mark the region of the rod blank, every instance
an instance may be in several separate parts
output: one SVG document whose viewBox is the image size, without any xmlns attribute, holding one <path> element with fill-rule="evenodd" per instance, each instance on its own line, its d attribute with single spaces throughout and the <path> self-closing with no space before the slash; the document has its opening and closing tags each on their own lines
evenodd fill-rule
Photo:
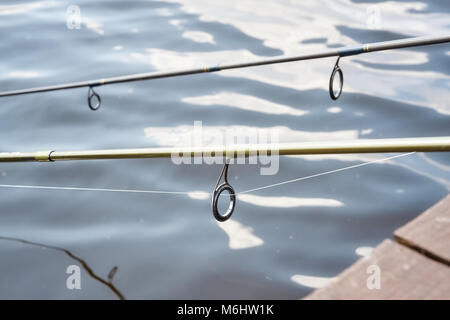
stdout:
<svg viewBox="0 0 450 320">
<path fill-rule="evenodd" d="M 290 62 L 317 59 L 336 56 L 347 56 L 370 52 L 395 49 L 430 45 L 450 42 L 450 35 L 443 35 L 441 36 L 428 36 L 373 43 L 356 46 L 350 46 L 334 49 L 324 50 L 320 52 L 295 56 L 261 60 L 241 63 L 191 69 L 169 72 L 161 72 L 143 73 L 114 77 L 95 80 L 91 80 L 50 86 L 0 92 L 0 97 L 10 96 L 43 92 L 86 87 L 93 87 L 111 84 L 173 77 L 212 72 L 224 70 L 266 65 Z"/>
<path fill-rule="evenodd" d="M 364 153 L 422 152 L 439 152 L 450 151 L 450 136 L 445 137 L 406 138 L 396 139 L 376 139 L 345 141 L 290 143 L 259 145 L 240 145 L 221 147 L 175 148 L 151 148 L 129 149 L 96 150 L 82 151 L 47 151 L 20 153 L 21 152 L 0 153 L 0 162 L 28 162 L 37 161 L 41 162 L 69 160 L 126 159 L 151 158 L 169 158 L 175 155 L 191 157 L 205 156 L 235 158 L 244 156 L 263 155 L 302 155 L 325 154 Z"/>
</svg>

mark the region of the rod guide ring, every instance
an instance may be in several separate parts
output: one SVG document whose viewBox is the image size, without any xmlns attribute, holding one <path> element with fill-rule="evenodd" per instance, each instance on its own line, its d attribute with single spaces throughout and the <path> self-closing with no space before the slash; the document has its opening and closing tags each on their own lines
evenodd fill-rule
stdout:
<svg viewBox="0 0 450 320">
<path fill-rule="evenodd" d="M 340 56 L 338 58 L 331 74 L 329 82 L 329 93 L 332 100 L 336 100 L 341 96 L 343 88 L 344 80 L 344 78 L 342 70 L 339 65 Z M 337 74 L 339 78 L 339 86 L 337 92 L 334 87 L 334 82 L 336 75 Z"/>
<path fill-rule="evenodd" d="M 216 220 L 220 222 L 224 222 L 230 218 L 234 211 L 236 202 L 236 197 L 235 192 L 232 186 L 228 182 L 227 176 L 229 164 L 227 160 L 226 162 L 213 192 L 212 203 L 212 208 L 213 214 Z M 218 207 L 218 203 L 220 196 L 224 191 L 228 191 L 230 199 L 230 202 L 227 210 L 224 215 L 220 213 Z M 222 177 L 224 177 L 224 182 L 219 185 L 219 183 Z"/>
<path fill-rule="evenodd" d="M 98 110 L 101 104 L 101 98 L 99 94 L 95 92 L 92 85 L 90 87 L 89 85 L 88 95 L 87 99 L 89 108 L 94 111 Z M 93 104 L 93 98 L 97 99 L 95 104 Z"/>
</svg>

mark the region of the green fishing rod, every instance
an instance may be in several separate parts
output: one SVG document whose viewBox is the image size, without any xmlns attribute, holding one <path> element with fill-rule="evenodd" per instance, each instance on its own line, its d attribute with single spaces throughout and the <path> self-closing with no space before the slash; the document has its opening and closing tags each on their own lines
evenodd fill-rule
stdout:
<svg viewBox="0 0 450 320">
<path fill-rule="evenodd" d="M 214 217 L 219 221 L 225 221 L 230 218 L 234 210 L 236 202 L 236 193 L 228 181 L 228 171 L 229 165 L 235 159 L 244 157 L 259 156 L 332 154 L 359 153 L 426 152 L 450 152 L 450 136 L 445 137 L 429 137 L 386 139 L 377 139 L 342 141 L 307 142 L 293 143 L 265 144 L 255 144 L 208 147 L 189 147 L 122 149 L 76 151 L 62 151 L 14 152 L 0 153 L 0 162 L 49 162 L 75 160 L 136 159 L 150 158 L 197 157 L 215 157 L 218 163 L 225 163 L 212 194 L 212 209 Z M 223 214 L 219 212 L 218 203 L 220 195 L 225 191 L 229 193 L 230 202 L 227 211 Z M 357 164 L 349 168 L 359 167 L 365 164 Z M 344 169 L 338 169 L 330 172 L 338 172 Z M 41 187 L 45 189 L 51 189 L 51 187 Z M 400 157 L 394 156 L 389 159 Z M 316 174 L 317 177 L 323 174 Z M 262 189 L 258 188 L 249 191 Z M 378 162 L 376 160 L 370 163 Z M 223 177 L 223 183 L 220 182 Z"/>
<path fill-rule="evenodd" d="M 437 152 L 450 151 L 450 136 L 437 137 L 398 138 L 390 139 L 363 139 L 343 141 L 298 142 L 292 143 L 264 144 L 248 144 L 224 146 L 186 147 L 171 147 L 115 149 L 72 151 L 59 151 L 17 152 L 6 152 L 0 153 L 0 162 L 47 162 L 77 160 L 101 160 L 124 159 L 163 158 L 168 158 L 181 156 L 194 157 L 222 157 L 233 158 L 275 154 L 280 155 L 311 155 L 361 153 L 417 152 Z"/>
<path fill-rule="evenodd" d="M 216 72 L 226 70 L 243 68 L 266 65 L 325 58 L 330 57 L 338 57 L 331 74 L 329 82 L 329 90 L 330 96 L 333 100 L 337 100 L 342 93 L 344 80 L 343 72 L 339 65 L 339 58 L 372 52 L 420 46 L 425 46 L 450 42 L 450 35 L 442 35 L 440 36 L 427 36 L 364 44 L 355 46 L 348 46 L 335 49 L 329 49 L 317 52 L 302 55 L 260 60 L 248 62 L 212 66 L 168 72 L 159 72 L 141 73 L 115 77 L 84 81 L 26 89 L 0 92 L 0 97 L 12 96 L 35 93 L 78 88 L 88 87 L 88 106 L 93 110 L 97 110 L 101 104 L 101 97 L 94 89 L 94 87 L 127 82 L 167 78 L 205 73 Z M 336 89 L 334 84 L 337 75 L 340 83 Z"/>
</svg>

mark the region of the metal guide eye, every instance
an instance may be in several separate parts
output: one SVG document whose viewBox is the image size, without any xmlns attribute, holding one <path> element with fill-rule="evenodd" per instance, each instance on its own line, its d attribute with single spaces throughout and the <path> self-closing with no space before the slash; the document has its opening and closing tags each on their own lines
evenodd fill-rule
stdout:
<svg viewBox="0 0 450 320">
<path fill-rule="evenodd" d="M 343 88 L 344 79 L 342 70 L 339 65 L 340 56 L 337 60 L 330 77 L 329 86 L 329 92 L 331 99 L 336 100 L 340 97 L 342 92 Z M 336 75 L 338 75 L 339 79 L 339 84 L 338 88 L 335 88 L 334 85 Z"/>
<path fill-rule="evenodd" d="M 92 86 L 89 86 L 88 95 L 87 99 L 89 108 L 94 111 L 98 110 L 101 104 L 101 98 L 98 93 L 95 92 Z M 93 100 L 95 97 L 96 102 L 97 103 L 93 104 Z"/>
<path fill-rule="evenodd" d="M 236 198 L 234 189 L 232 187 L 228 182 L 227 176 L 229 164 L 227 160 L 224 166 L 213 193 L 212 202 L 212 208 L 213 214 L 217 221 L 222 222 L 228 220 L 231 216 L 234 210 L 236 202 Z M 229 192 L 230 201 L 229 206 L 225 214 L 220 214 L 218 207 L 218 202 L 220 195 L 225 191 Z M 225 181 L 219 185 L 220 181 L 223 176 Z"/>
</svg>

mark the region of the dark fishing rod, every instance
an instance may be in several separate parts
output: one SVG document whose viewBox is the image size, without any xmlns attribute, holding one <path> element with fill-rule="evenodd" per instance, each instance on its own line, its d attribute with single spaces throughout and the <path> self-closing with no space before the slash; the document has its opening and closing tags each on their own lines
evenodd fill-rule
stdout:
<svg viewBox="0 0 450 320">
<path fill-rule="evenodd" d="M 420 46 L 424 46 L 450 42 L 450 35 L 442 35 L 440 36 L 429 36 L 409 38 L 397 40 L 372 43 L 325 50 L 318 52 L 303 55 L 261 60 L 241 63 L 220 65 L 169 72 L 159 72 L 143 73 L 77 82 L 19 90 L 0 92 L 0 97 L 19 95 L 51 91 L 88 87 L 88 105 L 92 110 L 96 110 L 100 107 L 101 101 L 100 95 L 93 89 L 96 87 L 111 84 L 145 80 L 157 79 L 174 77 L 221 71 L 224 70 L 235 69 L 266 65 L 306 60 L 318 59 L 337 56 L 338 58 L 332 71 L 329 82 L 329 89 L 330 97 L 334 100 L 338 99 L 342 92 L 344 79 L 342 70 L 339 65 L 339 58 L 371 52 L 388 50 Z M 334 82 L 337 74 L 339 81 L 339 86 L 335 89 Z"/>
</svg>

